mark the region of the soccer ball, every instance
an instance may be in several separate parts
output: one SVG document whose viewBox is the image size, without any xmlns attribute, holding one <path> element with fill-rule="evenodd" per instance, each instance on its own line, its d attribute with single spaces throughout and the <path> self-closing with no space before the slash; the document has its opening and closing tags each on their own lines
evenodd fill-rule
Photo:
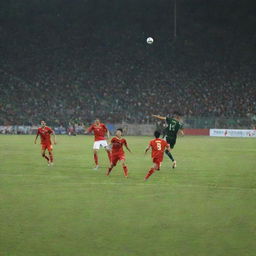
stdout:
<svg viewBox="0 0 256 256">
<path fill-rule="evenodd" d="M 152 44 L 154 41 L 155 40 L 151 37 L 148 37 L 147 40 L 146 40 L 148 44 Z"/>
</svg>

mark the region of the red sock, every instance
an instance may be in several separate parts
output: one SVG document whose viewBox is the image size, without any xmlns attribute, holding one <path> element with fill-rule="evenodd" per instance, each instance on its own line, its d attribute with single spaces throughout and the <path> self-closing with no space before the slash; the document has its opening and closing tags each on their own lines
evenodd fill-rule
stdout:
<svg viewBox="0 0 256 256">
<path fill-rule="evenodd" d="M 49 153 L 50 161 L 53 162 L 53 154 L 51 153 Z"/>
<path fill-rule="evenodd" d="M 46 159 L 49 163 L 49 158 L 45 155 L 41 155 Z"/>
<path fill-rule="evenodd" d="M 145 179 L 148 179 L 155 171 L 155 169 L 153 168 L 151 168 L 145 177 Z"/>
<path fill-rule="evenodd" d="M 98 157 L 97 153 L 94 153 L 94 160 L 96 165 L 98 165 Z"/>
<path fill-rule="evenodd" d="M 111 153 L 112 152 L 108 151 L 107 152 L 110 163 L 112 162 L 111 159 Z"/>
<path fill-rule="evenodd" d="M 123 166 L 123 169 L 125 177 L 128 177 L 128 170 L 127 166 Z"/>
</svg>

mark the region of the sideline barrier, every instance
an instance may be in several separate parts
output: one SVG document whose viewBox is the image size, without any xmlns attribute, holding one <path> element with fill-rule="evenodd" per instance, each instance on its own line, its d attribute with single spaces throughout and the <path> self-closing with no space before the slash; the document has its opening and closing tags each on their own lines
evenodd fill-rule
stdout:
<svg viewBox="0 0 256 256">
<path fill-rule="evenodd" d="M 205 136 L 209 136 L 209 129 L 193 129 L 185 128 L 184 130 L 184 134 L 186 135 Z"/>
<path fill-rule="evenodd" d="M 184 131 L 185 135 L 200 136 L 204 136 L 227 137 L 241 137 L 256 138 L 256 129 L 252 129 L 248 130 L 244 129 L 201 129 L 185 128 Z M 110 131 L 113 136 L 115 129 L 120 127 L 124 129 L 125 135 L 140 136 L 153 136 L 153 134 L 156 129 L 156 125 L 152 124 L 120 124 L 106 124 Z M 38 126 L 0 126 L 0 134 L 35 134 L 37 130 Z M 53 127 L 56 134 L 68 134 L 69 128 L 61 126 L 59 127 Z M 84 134 L 84 126 L 74 126 L 75 134 Z"/>
<path fill-rule="evenodd" d="M 232 129 L 210 129 L 210 136 L 221 137 L 241 137 L 256 138 L 256 130 L 250 130 Z"/>
</svg>

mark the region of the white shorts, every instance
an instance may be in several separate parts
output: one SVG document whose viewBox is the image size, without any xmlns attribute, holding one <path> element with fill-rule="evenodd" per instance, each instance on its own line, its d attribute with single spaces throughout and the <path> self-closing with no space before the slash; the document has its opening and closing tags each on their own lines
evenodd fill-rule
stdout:
<svg viewBox="0 0 256 256">
<path fill-rule="evenodd" d="M 106 148 L 107 146 L 108 148 L 108 144 L 106 140 L 101 140 L 99 141 L 95 141 L 93 147 L 93 149 L 98 149 L 96 150 L 100 149 L 100 147 Z"/>
</svg>

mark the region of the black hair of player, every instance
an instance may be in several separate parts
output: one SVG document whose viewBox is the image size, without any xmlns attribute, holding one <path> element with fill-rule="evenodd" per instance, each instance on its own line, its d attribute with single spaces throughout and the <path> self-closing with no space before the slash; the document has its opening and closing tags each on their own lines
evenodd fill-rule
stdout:
<svg viewBox="0 0 256 256">
<path fill-rule="evenodd" d="M 172 116 L 175 117 L 182 117 L 183 116 L 182 113 L 181 113 L 178 111 L 174 111 Z"/>
<path fill-rule="evenodd" d="M 116 131 L 120 131 L 123 135 L 123 129 L 122 128 L 118 128 L 117 130 L 116 128 Z"/>
<path fill-rule="evenodd" d="M 159 138 L 161 134 L 159 131 L 155 131 L 154 134 L 155 138 Z"/>
</svg>

